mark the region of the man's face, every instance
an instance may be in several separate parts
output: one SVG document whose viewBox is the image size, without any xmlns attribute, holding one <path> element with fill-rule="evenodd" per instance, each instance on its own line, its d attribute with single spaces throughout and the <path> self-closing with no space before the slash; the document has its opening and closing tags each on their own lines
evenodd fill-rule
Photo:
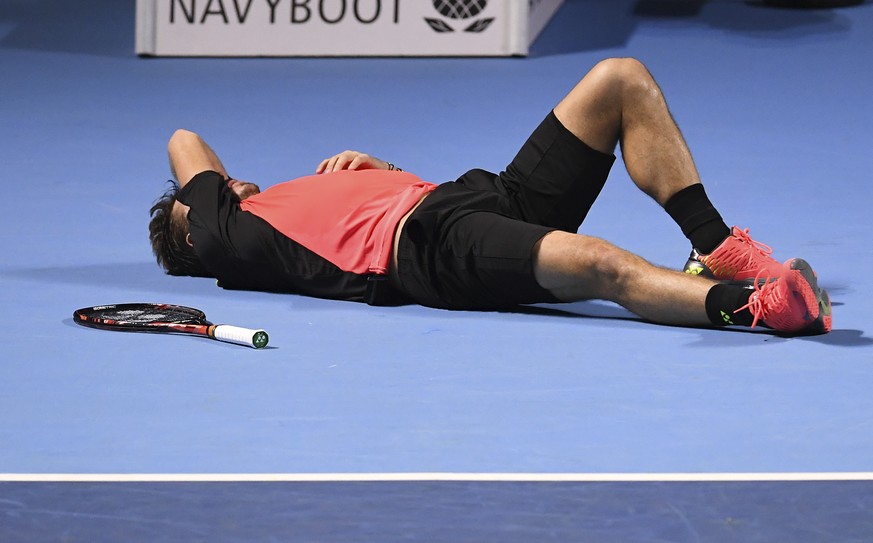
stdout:
<svg viewBox="0 0 873 543">
<path fill-rule="evenodd" d="M 261 192 L 259 188 L 256 184 L 245 181 L 233 180 L 227 180 L 227 186 L 240 201 Z M 172 210 L 172 221 L 178 221 L 182 224 L 187 223 L 187 215 L 190 207 L 176 200 Z M 190 237 L 188 243 L 191 244 Z"/>
<path fill-rule="evenodd" d="M 253 195 L 260 193 L 259 187 L 253 183 L 245 181 L 233 180 L 228 180 L 227 185 L 236 196 L 241 200 L 243 200 Z"/>
</svg>

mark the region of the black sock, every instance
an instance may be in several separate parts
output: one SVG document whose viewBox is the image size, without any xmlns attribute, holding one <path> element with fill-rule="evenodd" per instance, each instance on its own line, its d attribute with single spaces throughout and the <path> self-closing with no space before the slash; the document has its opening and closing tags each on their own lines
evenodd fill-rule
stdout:
<svg viewBox="0 0 873 543">
<path fill-rule="evenodd" d="M 711 253 L 731 232 L 718 212 L 707 197 L 703 185 L 698 182 L 679 191 L 668 200 L 664 207 L 667 212 L 679 226 L 694 248 L 705 254 Z"/>
<path fill-rule="evenodd" d="M 716 284 L 709 290 L 705 302 L 705 306 L 708 318 L 716 326 L 735 325 L 750 326 L 754 320 L 751 312 L 747 309 L 735 313 L 736 310 L 748 304 L 749 299 L 754 290 L 741 286 L 726 284 Z"/>
</svg>

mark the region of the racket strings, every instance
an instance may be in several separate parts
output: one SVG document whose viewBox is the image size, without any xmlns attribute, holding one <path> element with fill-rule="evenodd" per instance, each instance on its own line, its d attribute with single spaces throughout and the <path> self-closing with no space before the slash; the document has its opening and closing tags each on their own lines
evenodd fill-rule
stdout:
<svg viewBox="0 0 873 543">
<path fill-rule="evenodd" d="M 182 324 L 197 324 L 200 320 L 200 315 L 194 315 L 189 312 L 167 309 L 150 308 L 148 309 L 114 309 L 95 312 L 92 317 L 97 319 L 131 323 L 170 322 Z"/>
</svg>

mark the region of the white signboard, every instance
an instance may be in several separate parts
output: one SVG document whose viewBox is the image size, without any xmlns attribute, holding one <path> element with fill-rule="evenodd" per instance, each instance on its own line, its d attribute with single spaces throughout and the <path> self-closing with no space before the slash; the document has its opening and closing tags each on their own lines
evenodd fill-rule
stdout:
<svg viewBox="0 0 873 543">
<path fill-rule="evenodd" d="M 137 0 L 136 49 L 138 55 L 169 56 L 501 56 L 526 55 L 530 45 L 562 4 L 564 0 Z"/>
</svg>

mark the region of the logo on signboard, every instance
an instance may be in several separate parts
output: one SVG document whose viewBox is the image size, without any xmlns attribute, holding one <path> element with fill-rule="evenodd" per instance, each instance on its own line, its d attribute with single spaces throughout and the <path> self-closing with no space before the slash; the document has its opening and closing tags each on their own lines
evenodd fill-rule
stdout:
<svg viewBox="0 0 873 543">
<path fill-rule="evenodd" d="M 439 33 L 452 32 L 456 30 L 453 25 L 457 21 L 463 23 L 463 31 L 477 33 L 482 32 L 487 29 L 495 18 L 488 18 L 474 19 L 485 9 L 488 0 L 433 0 L 434 8 L 444 17 L 450 19 L 436 18 L 425 18 L 425 20 L 434 31 Z M 471 18 L 475 20 L 468 23 Z"/>
</svg>

